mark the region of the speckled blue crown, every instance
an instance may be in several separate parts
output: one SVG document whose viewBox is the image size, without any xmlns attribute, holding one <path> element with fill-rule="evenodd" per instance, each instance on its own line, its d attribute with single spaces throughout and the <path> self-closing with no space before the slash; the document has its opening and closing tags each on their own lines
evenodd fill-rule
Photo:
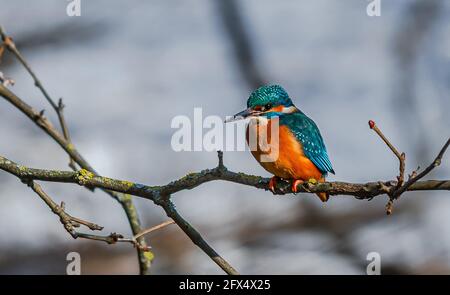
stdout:
<svg viewBox="0 0 450 295">
<path fill-rule="evenodd" d="M 247 108 L 254 107 L 260 105 L 265 105 L 269 103 L 276 105 L 292 106 L 293 104 L 288 94 L 282 86 L 276 85 L 266 85 L 257 89 L 252 93 L 247 101 Z"/>
</svg>

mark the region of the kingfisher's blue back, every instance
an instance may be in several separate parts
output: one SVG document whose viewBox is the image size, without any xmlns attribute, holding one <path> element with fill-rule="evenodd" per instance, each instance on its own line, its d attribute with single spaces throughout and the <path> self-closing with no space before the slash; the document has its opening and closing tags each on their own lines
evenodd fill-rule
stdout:
<svg viewBox="0 0 450 295">
<path fill-rule="evenodd" d="M 330 172 L 335 174 L 322 137 L 318 128 L 314 121 L 307 116 L 299 110 L 293 113 L 284 115 L 280 117 L 280 125 L 285 125 L 289 128 L 296 138 L 301 144 L 303 148 L 303 152 L 308 159 L 312 161 L 317 168 L 322 172 L 322 175 L 326 176 Z"/>
</svg>

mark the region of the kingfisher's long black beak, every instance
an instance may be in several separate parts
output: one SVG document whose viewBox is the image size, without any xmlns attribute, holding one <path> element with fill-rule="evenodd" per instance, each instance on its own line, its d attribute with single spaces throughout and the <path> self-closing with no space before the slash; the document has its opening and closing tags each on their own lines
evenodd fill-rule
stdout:
<svg viewBox="0 0 450 295">
<path fill-rule="evenodd" d="M 258 111 L 257 111 L 251 108 L 249 108 L 245 110 L 240 112 L 229 118 L 224 121 L 226 123 L 240 120 L 244 119 L 248 117 L 252 117 L 257 116 L 262 112 Z"/>
</svg>

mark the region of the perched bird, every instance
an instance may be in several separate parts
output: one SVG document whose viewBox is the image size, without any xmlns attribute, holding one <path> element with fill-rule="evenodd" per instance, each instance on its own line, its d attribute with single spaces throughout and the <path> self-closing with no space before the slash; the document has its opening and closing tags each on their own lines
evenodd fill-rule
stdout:
<svg viewBox="0 0 450 295">
<path fill-rule="evenodd" d="M 235 115 L 227 122 L 247 118 L 253 118 L 247 126 L 247 143 L 249 143 L 249 135 L 253 132 L 258 139 L 254 149 L 250 148 L 255 159 L 269 172 L 274 175 L 269 182 L 269 187 L 273 192 L 279 178 L 292 181 L 292 192 L 297 193 L 297 186 L 305 181 L 312 182 L 324 182 L 328 172 L 335 173 L 328 156 L 324 142 L 318 128 L 312 119 L 307 116 L 295 106 L 286 91 L 279 85 L 261 86 L 251 94 L 247 101 L 247 109 Z M 271 122 L 274 118 L 278 118 L 278 133 L 274 132 Z M 327 201 L 329 196 L 325 193 L 317 193 L 319 197 L 323 202 Z M 265 147 L 262 143 L 267 143 Z M 267 157 L 263 161 L 263 156 Z"/>
</svg>

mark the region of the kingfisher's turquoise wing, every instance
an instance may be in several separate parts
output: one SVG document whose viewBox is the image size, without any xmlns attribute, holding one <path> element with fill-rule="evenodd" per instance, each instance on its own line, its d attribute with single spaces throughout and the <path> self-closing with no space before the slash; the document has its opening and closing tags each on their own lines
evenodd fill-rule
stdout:
<svg viewBox="0 0 450 295">
<path fill-rule="evenodd" d="M 302 144 L 305 156 L 312 161 L 319 170 L 325 175 L 329 172 L 335 174 L 330 160 L 329 159 L 326 148 L 319 130 L 314 121 L 301 112 L 298 112 L 280 117 L 280 125 L 287 125 L 296 137 Z"/>
</svg>

